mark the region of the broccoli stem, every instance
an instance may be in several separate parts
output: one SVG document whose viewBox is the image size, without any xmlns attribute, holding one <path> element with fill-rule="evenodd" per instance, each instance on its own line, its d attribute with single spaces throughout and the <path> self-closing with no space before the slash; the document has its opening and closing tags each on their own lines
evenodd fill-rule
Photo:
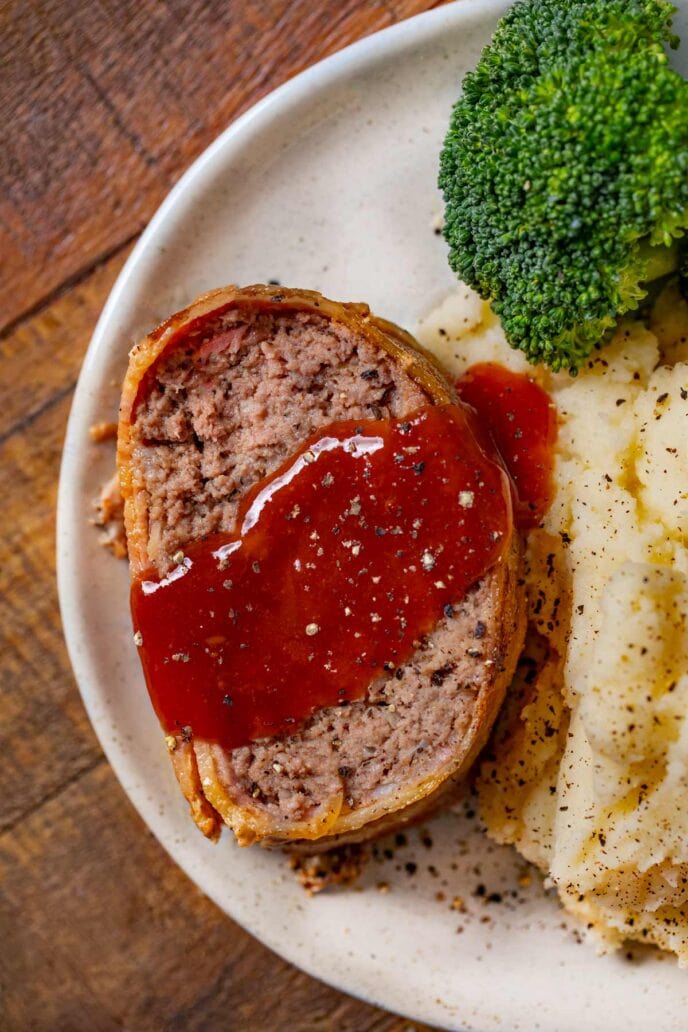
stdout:
<svg viewBox="0 0 688 1032">
<path fill-rule="evenodd" d="M 643 241 L 640 246 L 640 260 L 646 263 L 643 283 L 649 283 L 673 273 L 678 269 L 680 260 L 679 245 L 675 239 L 670 246 L 660 245 L 651 245 Z"/>
</svg>

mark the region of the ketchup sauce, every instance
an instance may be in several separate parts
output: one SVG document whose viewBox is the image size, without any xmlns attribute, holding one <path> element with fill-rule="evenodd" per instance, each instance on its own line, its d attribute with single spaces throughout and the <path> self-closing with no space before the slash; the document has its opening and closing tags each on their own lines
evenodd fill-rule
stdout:
<svg viewBox="0 0 688 1032">
<path fill-rule="evenodd" d="M 490 434 L 512 479 L 515 491 L 515 522 L 520 529 L 532 529 L 540 524 L 551 503 L 553 492 L 554 447 L 557 436 L 557 411 L 546 392 L 527 376 L 515 373 L 496 363 L 480 363 L 469 368 L 455 385 L 461 399 L 476 411 L 480 423 Z"/>
<path fill-rule="evenodd" d="M 180 563 L 162 580 L 151 572 L 132 584 L 131 601 L 134 626 L 151 699 L 165 731 L 211 740 L 231 749 L 263 736 L 293 732 L 317 709 L 364 698 L 371 680 L 407 662 L 444 613 L 449 617 L 470 587 L 503 557 L 513 530 L 511 492 L 504 469 L 466 406 L 425 407 L 406 419 L 335 423 L 315 434 L 277 472 L 256 486 L 242 503 L 235 534 L 221 534 L 189 544 Z M 464 379 L 461 393 L 477 408 L 481 398 L 480 380 Z M 525 464 L 526 450 L 513 447 L 509 453 Z"/>
</svg>

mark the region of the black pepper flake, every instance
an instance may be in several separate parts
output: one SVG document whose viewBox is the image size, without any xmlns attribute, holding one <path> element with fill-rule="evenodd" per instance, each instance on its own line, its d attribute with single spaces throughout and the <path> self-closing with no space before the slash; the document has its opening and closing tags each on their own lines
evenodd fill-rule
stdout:
<svg viewBox="0 0 688 1032">
<path fill-rule="evenodd" d="M 426 466 L 426 464 L 423 460 L 413 465 L 413 469 L 415 474 L 419 476 L 423 474 Z"/>
<path fill-rule="evenodd" d="M 485 635 L 487 630 L 486 625 L 483 621 L 478 621 L 474 629 L 473 636 L 477 639 L 482 639 Z"/>
<path fill-rule="evenodd" d="M 273 302 L 280 302 L 284 300 L 284 295 L 278 293 L 271 296 L 270 299 Z"/>
<path fill-rule="evenodd" d="M 619 407 L 624 404 L 626 403 L 627 399 L 623 398 L 620 398 L 616 400 L 616 406 Z"/>
<path fill-rule="evenodd" d="M 279 286 L 281 286 L 280 280 L 273 278 L 267 280 L 268 285 Z"/>
<path fill-rule="evenodd" d="M 379 537 L 385 536 L 386 532 L 385 528 L 380 527 L 376 527 L 375 530 L 375 535 Z"/>
<path fill-rule="evenodd" d="M 441 686 L 449 675 L 452 673 L 455 668 L 455 664 L 451 663 L 447 663 L 435 670 L 431 675 L 430 681 L 433 686 Z"/>
<path fill-rule="evenodd" d="M 408 875 L 412 876 L 416 873 L 417 869 L 417 863 L 410 861 L 405 864 L 405 868 Z"/>
<path fill-rule="evenodd" d="M 361 378 L 367 381 L 370 381 L 379 379 L 379 371 L 375 368 L 373 368 L 364 370 L 361 374 Z"/>
<path fill-rule="evenodd" d="M 658 396 L 657 400 L 657 404 L 663 404 L 669 397 L 669 396 L 668 392 L 665 392 Z"/>
<path fill-rule="evenodd" d="M 232 697 L 228 694 L 225 694 L 222 699 L 222 701 L 223 705 L 227 706 L 231 706 L 233 705 L 233 701 Z"/>
<path fill-rule="evenodd" d="M 351 768 L 347 766 L 343 765 L 338 768 L 338 774 L 342 777 L 348 777 L 351 772 Z"/>
<path fill-rule="evenodd" d="M 444 615 L 448 618 L 452 618 L 454 615 L 454 605 L 447 603 L 443 608 Z"/>
</svg>

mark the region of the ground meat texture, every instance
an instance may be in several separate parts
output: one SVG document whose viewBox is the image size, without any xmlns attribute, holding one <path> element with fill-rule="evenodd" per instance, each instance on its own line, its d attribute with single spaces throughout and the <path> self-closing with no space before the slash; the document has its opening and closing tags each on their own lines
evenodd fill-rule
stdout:
<svg viewBox="0 0 688 1032">
<path fill-rule="evenodd" d="M 280 466 L 306 438 L 322 426 L 339 420 L 394 417 L 413 411 L 427 400 L 422 390 L 389 359 L 347 327 L 307 312 L 252 312 L 242 309 L 229 311 L 203 326 L 202 333 L 190 334 L 161 358 L 152 371 L 144 397 L 137 409 L 133 429 L 148 494 L 148 557 L 159 573 L 168 572 L 173 555 L 188 542 L 214 532 L 233 530 L 239 501 L 247 489 Z"/>
<path fill-rule="evenodd" d="M 422 779 L 450 757 L 474 720 L 476 696 L 485 679 L 485 659 L 492 653 L 494 642 L 484 638 L 481 651 L 470 649 L 470 637 L 478 616 L 494 623 L 494 600 L 487 581 L 483 582 L 443 621 L 406 666 L 373 683 L 366 700 L 318 711 L 293 737 L 263 739 L 229 753 L 213 748 L 223 778 L 236 800 L 254 806 L 257 800 L 277 818 L 306 819 L 321 799 L 335 794 L 342 785 L 348 806 L 354 808 L 367 805 L 382 794 L 394 792 L 402 784 Z M 442 679 L 433 677 L 437 670 L 443 671 Z"/>
</svg>

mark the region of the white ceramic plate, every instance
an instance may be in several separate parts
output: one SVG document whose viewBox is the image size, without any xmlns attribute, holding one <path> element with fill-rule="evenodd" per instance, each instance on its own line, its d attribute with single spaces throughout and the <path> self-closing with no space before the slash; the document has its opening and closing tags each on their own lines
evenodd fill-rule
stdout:
<svg viewBox="0 0 688 1032">
<path fill-rule="evenodd" d="M 307 898 L 280 855 L 237 848 L 227 831 L 217 847 L 206 842 L 193 826 L 177 788 L 147 696 L 132 639 L 126 567 L 100 548 L 88 524 L 91 502 L 111 468 L 112 452 L 88 443 L 88 425 L 114 415 L 128 349 L 137 338 L 202 291 L 231 282 L 248 283 L 276 278 L 286 285 L 315 288 L 337 299 L 367 300 L 375 311 L 410 328 L 452 288 L 443 242 L 432 231 L 433 220 L 442 209 L 435 187 L 438 151 L 461 76 L 475 61 L 507 4 L 501 0 L 461 0 L 384 31 L 319 64 L 271 95 L 226 131 L 191 168 L 161 207 L 123 270 L 99 322 L 81 374 L 66 438 L 58 508 L 59 588 L 67 643 L 86 707 L 108 757 L 133 803 L 171 856 L 224 911 L 288 960 L 339 988 L 416 1019 L 453 1029 L 631 1032 L 685 1030 L 688 1022 L 688 974 L 651 951 L 631 962 L 620 956 L 598 958 L 591 946 L 581 944 L 537 878 L 527 890 L 517 886 L 521 863 L 512 851 L 491 845 L 465 813 L 450 813 L 430 823 L 431 849 L 416 831 L 369 866 L 359 889 Z M 688 0 L 683 1 L 677 25 L 688 38 Z M 449 908 L 455 895 L 465 898 L 467 913 Z M 503 901 L 485 902 L 495 892 Z"/>
</svg>

